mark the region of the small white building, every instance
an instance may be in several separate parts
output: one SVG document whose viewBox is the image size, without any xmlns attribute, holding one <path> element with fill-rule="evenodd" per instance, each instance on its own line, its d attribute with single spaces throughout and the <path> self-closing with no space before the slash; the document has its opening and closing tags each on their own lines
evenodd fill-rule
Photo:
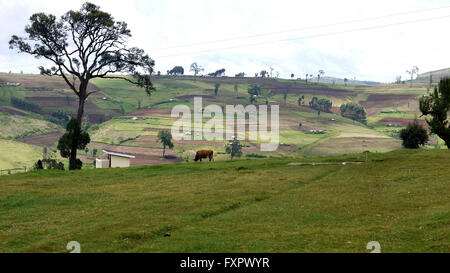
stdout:
<svg viewBox="0 0 450 273">
<path fill-rule="evenodd" d="M 126 167 L 130 167 L 130 160 L 135 158 L 135 156 L 128 154 L 121 153 L 112 151 L 103 150 L 104 153 L 108 155 L 106 160 L 96 159 L 96 168 L 111 168 L 122 167 L 120 168 Z"/>
</svg>

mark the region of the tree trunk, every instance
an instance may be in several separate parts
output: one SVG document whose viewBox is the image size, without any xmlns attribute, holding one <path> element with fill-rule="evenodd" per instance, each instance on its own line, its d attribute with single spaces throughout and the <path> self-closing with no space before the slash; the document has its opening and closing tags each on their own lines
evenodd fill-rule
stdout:
<svg viewBox="0 0 450 273">
<path fill-rule="evenodd" d="M 165 145 L 163 145 L 163 159 L 165 156 Z"/>
<path fill-rule="evenodd" d="M 82 120 L 84 112 L 84 109 L 86 97 L 87 82 L 83 82 L 80 84 L 79 97 L 79 104 L 76 118 L 79 126 L 81 129 L 82 124 Z M 69 159 L 69 170 L 75 170 L 76 168 L 77 153 L 78 141 L 81 130 L 76 132 L 77 135 L 74 136 L 72 143 L 71 151 Z"/>
<path fill-rule="evenodd" d="M 450 149 L 450 137 L 443 139 L 448 149 Z"/>
</svg>

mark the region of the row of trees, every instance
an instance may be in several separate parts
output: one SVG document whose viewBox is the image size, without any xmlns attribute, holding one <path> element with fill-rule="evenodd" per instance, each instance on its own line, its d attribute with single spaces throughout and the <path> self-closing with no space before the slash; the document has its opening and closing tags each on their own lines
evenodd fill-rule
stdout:
<svg viewBox="0 0 450 273">
<path fill-rule="evenodd" d="M 320 82 L 320 78 L 325 74 L 325 71 L 321 69 L 321 70 L 318 71 L 317 78 L 317 82 Z M 306 73 L 305 76 L 305 80 L 307 83 L 309 79 L 310 80 L 315 76 L 312 74 Z M 291 79 L 294 79 L 295 75 L 294 73 L 291 73 Z"/>
<path fill-rule="evenodd" d="M 262 70 L 254 74 L 255 77 L 259 77 L 264 78 L 269 77 L 273 77 L 274 67 L 269 67 L 270 73 L 266 70 Z M 191 64 L 189 71 L 194 73 L 194 77 L 205 70 L 202 66 L 195 62 Z M 184 75 L 184 70 L 182 66 L 176 66 L 170 70 L 166 70 L 168 75 Z M 223 68 L 214 72 L 208 73 L 207 76 L 218 77 L 225 75 L 225 69 Z M 320 82 L 320 78 L 325 74 L 324 70 L 319 70 L 317 76 L 317 82 Z M 244 78 L 247 73 L 242 72 L 235 74 L 235 78 Z M 314 74 L 306 74 L 305 81 L 307 82 L 313 78 Z M 275 78 L 279 76 L 279 72 L 275 71 L 276 74 Z M 291 73 L 291 78 L 294 79 L 294 73 Z M 160 76 L 160 71 L 158 71 L 157 75 Z"/>
</svg>

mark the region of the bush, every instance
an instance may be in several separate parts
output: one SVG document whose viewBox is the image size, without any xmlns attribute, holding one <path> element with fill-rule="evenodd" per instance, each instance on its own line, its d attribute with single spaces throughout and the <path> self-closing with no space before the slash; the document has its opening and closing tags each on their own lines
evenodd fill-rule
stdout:
<svg viewBox="0 0 450 273">
<path fill-rule="evenodd" d="M 408 126 L 400 131 L 400 137 L 403 141 L 402 143 L 403 147 L 413 149 L 417 149 L 420 145 L 424 145 L 428 140 L 429 139 L 427 131 L 423 126 L 419 124 L 417 120 L 412 121 L 414 122 L 408 124 Z"/>
<path fill-rule="evenodd" d="M 39 160 L 36 162 L 33 169 L 36 170 L 46 169 L 49 170 L 64 170 L 64 165 L 63 163 L 56 160 L 57 159 L 49 158 L 44 158 L 46 159 Z"/>
</svg>

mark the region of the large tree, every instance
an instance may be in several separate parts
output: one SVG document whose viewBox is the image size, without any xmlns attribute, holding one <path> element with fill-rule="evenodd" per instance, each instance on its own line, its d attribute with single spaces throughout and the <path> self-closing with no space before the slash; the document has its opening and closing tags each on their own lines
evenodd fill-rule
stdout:
<svg viewBox="0 0 450 273">
<path fill-rule="evenodd" d="M 448 113 L 450 110 L 450 78 L 445 78 L 440 80 L 438 88 L 435 88 L 433 93 L 428 97 L 423 97 L 420 101 L 420 109 L 423 115 L 427 116 L 431 116 L 431 119 L 426 117 L 426 120 L 431 129 L 431 133 L 438 135 L 445 142 L 447 147 L 450 148 L 450 127 L 448 117 Z"/>
<path fill-rule="evenodd" d="M 86 99 L 96 91 L 87 90 L 90 80 L 98 78 L 122 79 L 144 89 L 149 96 L 154 89 L 150 77 L 153 71 L 154 61 L 141 49 L 134 47 L 127 47 L 127 41 L 131 34 L 125 22 L 116 21 L 110 14 L 100 10 L 100 7 L 90 3 L 84 3 L 79 11 L 70 10 L 59 19 L 54 15 L 42 13 L 33 14 L 30 18 L 30 24 L 25 27 L 26 37 L 12 36 L 9 44 L 11 49 L 16 49 L 21 53 L 26 53 L 38 58 L 43 58 L 53 65 L 49 67 L 39 67 L 41 74 L 51 76 L 61 76 L 69 87 L 78 97 L 78 108 L 76 120 L 81 128 Z M 77 148 L 75 140 L 72 146 L 69 159 L 69 169 L 75 169 Z"/>
</svg>

